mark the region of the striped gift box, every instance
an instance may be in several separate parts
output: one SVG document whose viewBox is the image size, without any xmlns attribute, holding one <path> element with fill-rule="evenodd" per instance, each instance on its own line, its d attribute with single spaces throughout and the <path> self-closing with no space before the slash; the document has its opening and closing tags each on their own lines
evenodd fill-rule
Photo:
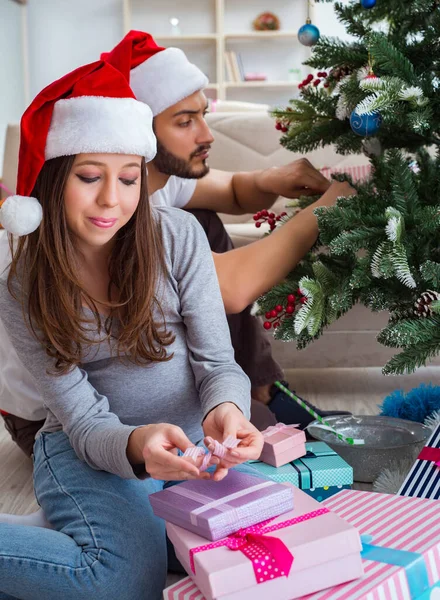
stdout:
<svg viewBox="0 0 440 600">
<path fill-rule="evenodd" d="M 398 493 L 403 496 L 413 496 L 421 498 L 428 498 L 438 500 L 440 499 L 440 468 L 433 459 L 427 460 L 430 454 L 435 457 L 434 453 L 428 453 L 425 449 L 437 449 L 440 457 L 440 426 L 439 424 L 430 438 L 421 454 L 410 471 Z"/>
<path fill-rule="evenodd" d="M 370 177 L 371 173 L 371 164 L 367 163 L 367 164 L 357 166 L 337 167 L 332 168 L 328 167 L 325 167 L 320 170 L 325 177 L 330 178 L 332 174 L 341 174 L 345 173 L 351 176 L 353 182 L 360 181 L 364 180 Z"/>
<path fill-rule="evenodd" d="M 372 542 L 375 546 L 421 554 L 420 559 L 426 567 L 428 587 L 431 593 L 426 590 L 418 594 L 411 594 L 409 580 L 404 567 L 373 560 L 364 559 L 364 576 L 358 580 L 306 596 L 307 600 L 418 600 L 428 598 L 436 598 L 440 576 L 440 504 L 434 500 L 398 496 L 351 490 L 345 490 L 323 502 L 326 506 L 358 529 L 362 535 L 372 536 Z"/>
<path fill-rule="evenodd" d="M 165 589 L 163 595 L 164 600 L 206 600 L 190 577 L 187 577 Z"/>
</svg>

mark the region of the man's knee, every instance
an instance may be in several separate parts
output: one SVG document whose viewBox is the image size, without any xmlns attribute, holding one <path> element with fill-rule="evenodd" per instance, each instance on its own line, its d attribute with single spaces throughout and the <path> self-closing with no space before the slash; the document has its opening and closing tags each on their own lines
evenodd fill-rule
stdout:
<svg viewBox="0 0 440 600">
<path fill-rule="evenodd" d="M 32 421 L 26 420 L 11 414 L 6 413 L 2 411 L 1 415 L 5 423 L 5 427 L 9 433 L 12 439 L 26 455 L 31 456 L 37 432 L 41 429 L 45 421 Z"/>
<path fill-rule="evenodd" d="M 187 211 L 193 214 L 202 226 L 207 236 L 212 252 L 222 253 L 233 249 L 233 244 L 220 218 L 216 212 L 205 209 L 194 209 Z"/>
</svg>

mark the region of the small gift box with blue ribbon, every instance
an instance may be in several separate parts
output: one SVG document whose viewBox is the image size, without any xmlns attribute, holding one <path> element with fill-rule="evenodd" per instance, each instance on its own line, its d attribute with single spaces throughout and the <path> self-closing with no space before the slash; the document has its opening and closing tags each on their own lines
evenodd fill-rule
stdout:
<svg viewBox="0 0 440 600">
<path fill-rule="evenodd" d="M 295 460 L 284 466 L 276 468 L 259 461 L 252 461 L 252 465 L 263 475 L 280 483 L 288 482 L 299 488 L 317 500 L 322 501 L 343 489 L 350 489 L 353 482 L 353 469 L 336 452 L 323 442 L 308 442 L 305 444 L 307 453 L 301 458 Z"/>
<path fill-rule="evenodd" d="M 415 496 L 421 498 L 427 498 L 440 500 L 440 423 L 420 453 L 414 465 L 407 476 L 398 493 L 404 496 Z"/>
</svg>

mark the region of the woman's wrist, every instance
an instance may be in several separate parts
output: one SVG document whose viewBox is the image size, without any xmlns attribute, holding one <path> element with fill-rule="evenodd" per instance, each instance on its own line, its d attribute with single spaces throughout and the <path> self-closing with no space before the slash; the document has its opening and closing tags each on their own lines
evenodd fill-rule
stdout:
<svg viewBox="0 0 440 600">
<path fill-rule="evenodd" d="M 146 432 L 147 426 L 141 426 L 132 431 L 130 435 L 128 440 L 126 453 L 129 461 L 131 465 L 138 465 L 144 463 L 143 451 L 145 443 Z"/>
</svg>

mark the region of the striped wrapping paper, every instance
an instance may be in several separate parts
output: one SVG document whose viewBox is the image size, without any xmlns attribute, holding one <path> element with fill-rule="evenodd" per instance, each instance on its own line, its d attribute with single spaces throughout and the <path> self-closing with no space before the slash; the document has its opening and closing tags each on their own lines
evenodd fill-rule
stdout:
<svg viewBox="0 0 440 600">
<path fill-rule="evenodd" d="M 370 177 L 371 171 L 371 164 L 367 163 L 367 164 L 357 166 L 337 167 L 332 168 L 326 167 L 320 169 L 323 175 L 328 178 L 333 174 L 339 174 L 346 173 L 351 176 L 353 182 L 364 180 Z"/>
<path fill-rule="evenodd" d="M 427 498 L 440 500 L 440 468 L 434 462 L 430 462 L 426 460 L 417 460 L 407 476 L 398 494 L 404 496 L 413 496 L 421 498 Z M 427 442 L 426 447 L 435 448 L 440 448 L 440 425 L 438 425 L 433 434 Z"/>
<path fill-rule="evenodd" d="M 164 600 L 205 600 L 204 597 L 190 577 L 186 577 L 180 581 L 164 590 L 163 596 Z"/>
<path fill-rule="evenodd" d="M 440 504 L 434 500 L 414 498 L 349 490 L 345 490 L 322 503 L 358 529 L 363 534 L 372 536 L 374 545 L 420 553 L 424 557 L 428 573 L 429 584 L 433 587 L 440 579 Z M 368 560 L 364 560 L 365 573 L 363 577 L 352 582 L 306 596 L 307 600 L 412 600 L 409 590 L 404 568 Z M 431 595 L 434 599 L 439 590 L 436 590 Z M 431 596 L 423 594 L 422 598 Z"/>
</svg>

